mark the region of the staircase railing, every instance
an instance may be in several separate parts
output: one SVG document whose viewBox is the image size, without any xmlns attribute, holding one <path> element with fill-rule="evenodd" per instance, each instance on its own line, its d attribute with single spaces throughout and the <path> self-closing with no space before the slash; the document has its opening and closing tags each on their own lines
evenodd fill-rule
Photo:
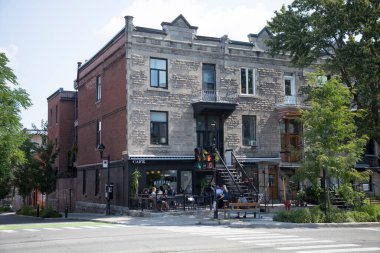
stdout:
<svg viewBox="0 0 380 253">
<path fill-rule="evenodd" d="M 227 171 L 229 176 L 232 180 L 235 186 L 239 193 L 240 196 L 242 193 L 240 188 L 234 177 L 231 172 L 227 165 L 225 163 L 223 159 L 222 158 L 222 157 L 217 149 L 215 149 L 215 153 L 219 156 L 220 160 L 220 161 L 224 167 L 226 171 Z"/>
<path fill-rule="evenodd" d="M 242 173 L 245 178 L 247 178 L 248 182 L 248 186 L 249 186 L 254 190 L 255 194 L 258 194 L 258 192 L 252 181 L 248 176 L 248 175 L 244 168 L 238 160 L 233 152 L 231 152 L 232 154 L 232 156 L 237 165 L 238 165 L 239 169 Z"/>
</svg>

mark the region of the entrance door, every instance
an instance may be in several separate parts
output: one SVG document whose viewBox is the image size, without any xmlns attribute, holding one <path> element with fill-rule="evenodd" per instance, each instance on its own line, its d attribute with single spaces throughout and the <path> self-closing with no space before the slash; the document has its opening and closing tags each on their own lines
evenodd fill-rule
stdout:
<svg viewBox="0 0 380 253">
<path fill-rule="evenodd" d="M 278 199 L 278 175 L 277 166 L 269 166 L 268 185 L 268 191 L 267 193 L 271 200 L 272 199 Z"/>
<path fill-rule="evenodd" d="M 196 117 L 197 127 L 197 146 L 200 147 L 206 147 L 204 148 L 211 147 L 213 144 L 222 154 L 223 150 L 223 126 L 222 122 L 221 117 L 217 116 L 205 115 L 200 115 Z"/>
</svg>

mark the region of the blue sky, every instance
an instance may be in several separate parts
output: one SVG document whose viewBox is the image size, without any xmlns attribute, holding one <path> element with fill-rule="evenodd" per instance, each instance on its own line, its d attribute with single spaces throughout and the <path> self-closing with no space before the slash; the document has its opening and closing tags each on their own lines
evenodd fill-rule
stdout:
<svg viewBox="0 0 380 253">
<path fill-rule="evenodd" d="M 53 93 L 61 87 L 67 90 L 73 90 L 73 82 L 76 77 L 77 62 L 89 59 L 117 33 L 124 26 L 124 16 L 129 15 L 134 16 L 134 25 L 160 29 L 162 21 L 171 22 L 180 14 L 184 15 L 191 25 L 198 26 L 198 35 L 220 37 L 227 34 L 230 39 L 246 41 L 248 33 L 258 33 L 272 16 L 275 10 L 279 10 L 283 4 L 290 4 L 291 0 L 236 0 L 232 1 L 218 0 L 135 0 L 131 1 L 113 0 L 107 1 L 88 0 L 0 0 L 0 52 L 5 52 L 10 61 L 10 66 L 17 76 L 20 87 L 27 89 L 34 106 L 21 113 L 23 126 L 30 129 L 32 122 L 39 126 L 42 119 L 47 120 L 47 97 Z"/>
</svg>

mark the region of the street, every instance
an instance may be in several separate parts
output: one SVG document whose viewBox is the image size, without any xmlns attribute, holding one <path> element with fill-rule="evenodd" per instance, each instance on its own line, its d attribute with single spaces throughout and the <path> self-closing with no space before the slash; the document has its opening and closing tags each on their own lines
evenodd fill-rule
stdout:
<svg viewBox="0 0 380 253">
<path fill-rule="evenodd" d="M 380 252 L 380 227 L 332 228 L 295 228 L 291 229 L 239 228 L 232 228 L 224 226 L 166 225 L 159 226 L 155 225 L 133 225 L 111 224 L 96 222 L 84 222 L 72 221 L 66 222 L 51 220 L 42 223 L 28 222 L 24 219 L 22 223 L 14 224 L 0 225 L 0 252 L 299 252 L 306 253 L 361 252 Z"/>
</svg>

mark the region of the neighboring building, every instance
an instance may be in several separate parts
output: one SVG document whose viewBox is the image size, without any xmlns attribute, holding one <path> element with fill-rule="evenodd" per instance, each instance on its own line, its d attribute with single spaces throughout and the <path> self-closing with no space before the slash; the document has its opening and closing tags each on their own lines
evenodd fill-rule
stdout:
<svg viewBox="0 0 380 253">
<path fill-rule="evenodd" d="M 75 131 L 76 105 L 76 100 L 77 92 L 71 91 L 66 91 L 61 88 L 47 98 L 48 104 L 48 139 L 54 143 L 59 150 L 59 154 L 54 164 L 54 168 L 57 172 L 58 178 L 55 193 L 49 194 L 49 206 L 51 205 L 56 207 L 62 211 L 66 205 L 73 211 L 75 200 L 73 194 L 74 184 L 75 182 L 72 178 L 76 177 L 76 169 L 74 163 L 76 158 Z"/>
<path fill-rule="evenodd" d="M 125 27 L 91 59 L 82 65 L 78 65 L 78 76 L 76 81 L 78 113 L 66 121 L 67 126 L 60 125 L 59 116 L 63 117 L 59 109 L 63 100 L 55 92 L 49 99 L 49 123 L 53 118 L 53 126 L 49 127 L 49 137 L 56 138 L 64 155 L 62 138 L 54 134 L 54 117 L 58 117 L 59 128 L 69 130 L 78 138 L 67 135 L 66 141 L 71 141 L 77 149 L 75 166 L 78 171 L 75 178 L 60 190 L 71 189 L 76 208 L 82 210 L 104 208 L 104 186 L 107 181 L 107 171 L 102 168 L 101 160 L 97 147 L 101 144 L 105 145 L 104 156 L 110 157 L 110 180 L 114 185 L 114 197 L 111 204 L 118 206 L 129 206 L 129 175 L 136 169 L 141 170 L 140 189 L 155 185 L 170 184 L 177 193 L 200 194 L 200 181 L 213 179 L 213 170 L 199 169 L 194 166 L 194 149 L 198 147 L 209 147 L 214 144 L 225 159 L 227 165 L 243 164 L 246 174 L 257 190 L 265 195 L 266 199 L 283 200 L 284 194 L 283 189 L 288 189 L 288 179 L 293 173 L 301 156 L 302 138 L 302 128 L 296 120 L 302 105 L 302 98 L 298 96 L 298 90 L 304 82 L 304 69 L 293 68 L 289 57 L 283 55 L 273 56 L 267 53 L 264 41 L 272 36 L 266 28 L 258 34 L 248 34 L 249 42 L 234 41 L 225 36 L 218 38 L 197 35 L 197 29 L 181 15 L 171 22 L 163 22 L 160 30 L 135 26 L 131 16 L 125 16 Z M 218 168 L 220 172 L 216 183 L 231 183 L 223 175 L 223 168 Z M 58 116 L 53 113 L 58 102 Z M 67 160 L 62 161 L 62 168 L 67 165 Z M 72 113 L 76 103 L 72 102 Z M 229 155 L 232 149 L 234 156 Z"/>
</svg>

